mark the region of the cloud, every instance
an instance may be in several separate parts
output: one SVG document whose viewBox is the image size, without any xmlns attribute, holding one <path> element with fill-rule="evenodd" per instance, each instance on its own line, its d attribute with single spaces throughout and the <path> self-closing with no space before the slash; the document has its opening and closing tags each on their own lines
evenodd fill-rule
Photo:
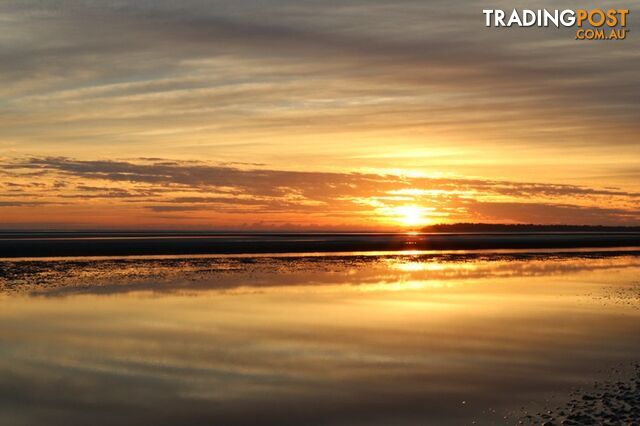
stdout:
<svg viewBox="0 0 640 426">
<path fill-rule="evenodd" d="M 283 132 L 330 134 L 337 130 L 354 132 L 420 129 L 440 138 L 456 136 L 471 146 L 492 142 L 512 147 L 533 144 L 574 151 L 587 147 L 599 150 L 607 140 L 607 148 L 634 149 L 640 93 L 634 78 L 640 55 L 626 43 L 577 43 L 567 30 L 495 31 L 485 28 L 476 1 L 459 3 L 402 1 L 392 4 L 360 2 L 326 4 L 274 0 L 256 3 L 186 1 L 179 7 L 167 2 L 114 2 L 8 2 L 2 9 L 13 38 L 0 47 L 0 75 L 6 100 L 0 120 L 8 137 L 36 145 L 43 139 L 69 145 L 69 153 L 81 143 L 74 138 L 137 144 L 139 152 L 155 143 L 158 150 L 170 142 L 184 145 L 192 138 L 215 134 L 246 140 L 256 132 L 281 139 Z M 638 20 L 630 15 L 630 27 Z M 256 156 L 248 162 L 263 162 Z"/>
<path fill-rule="evenodd" d="M 37 202 L 76 199 L 79 207 L 84 199 L 139 209 L 141 217 L 152 218 L 155 213 L 181 212 L 201 214 L 220 221 L 253 218 L 271 221 L 272 225 L 295 218 L 295 222 L 309 225 L 320 218 L 338 224 L 360 224 L 369 220 L 392 222 L 400 214 L 395 208 L 408 205 L 420 205 L 435 221 L 480 220 L 495 222 L 576 223 L 637 223 L 639 218 L 640 193 L 612 188 L 600 188 L 575 185 L 479 179 L 445 178 L 354 172 L 347 173 L 279 170 L 249 166 L 243 168 L 196 161 L 171 161 L 160 159 L 120 160 L 81 160 L 63 157 L 31 157 L 25 159 L 5 161 L 2 165 L 14 182 L 20 182 L 24 173 L 32 181 L 33 172 L 45 173 L 39 190 L 29 189 L 22 192 Z M 62 181 L 68 182 L 66 186 L 56 189 L 46 182 Z"/>
<path fill-rule="evenodd" d="M 57 171 L 67 175 L 95 179 L 101 179 L 118 182 L 156 183 L 184 185 L 194 187 L 212 187 L 224 189 L 233 194 L 240 190 L 250 190 L 255 195 L 270 195 L 288 193 L 293 187 L 320 196 L 327 191 L 340 195 L 345 191 L 350 192 L 355 188 L 361 188 L 380 194 L 392 189 L 398 190 L 424 186 L 428 189 L 461 190 L 489 190 L 495 193 L 517 196 L 604 195 L 630 197 L 640 197 L 640 193 L 609 189 L 590 188 L 576 185 L 517 182 L 491 180 L 411 177 L 387 174 L 308 172 L 261 169 L 242 169 L 237 167 L 213 165 L 202 162 L 192 162 L 168 161 L 156 159 L 139 162 L 104 160 L 79 160 L 63 157 L 32 158 L 3 164 L 6 170 L 16 170 L 34 172 Z M 79 188 L 95 190 L 100 188 L 83 186 Z"/>
<path fill-rule="evenodd" d="M 2 187 L 5 204 L 23 198 L 38 200 L 83 200 L 85 212 L 99 203 L 115 203 L 107 209 L 136 209 L 115 216 L 181 211 L 200 215 L 204 224 L 210 212 L 230 214 L 313 214 L 320 220 L 366 217 L 403 203 L 422 203 L 451 218 L 476 217 L 469 200 L 485 203 L 529 203 L 590 209 L 605 206 L 632 212 L 637 209 L 638 115 L 640 94 L 636 79 L 640 56 L 631 39 L 614 43 L 577 42 L 570 30 L 541 28 L 498 30 L 484 27 L 481 4 L 474 0 L 460 2 L 403 0 L 395 2 L 365 1 L 266 0 L 261 2 L 205 1 L 71 1 L 7 0 L 0 5 L 3 34 L 0 44 L 0 145 L 0 155 L 9 155 L 3 177 L 20 175 L 21 183 L 39 182 L 48 188 Z M 379 169 L 411 170 L 450 176 L 479 176 L 475 179 L 439 179 L 411 178 Z M 629 28 L 639 25 L 639 16 L 629 15 Z M 573 0 L 564 7 L 597 5 Z M 626 216 L 610 212 L 610 220 L 629 220 Z M 555 3 L 544 0 L 536 6 L 554 8 Z M 125 157 L 130 160 L 108 161 L 89 159 Z M 53 188 L 54 175 L 60 183 L 72 188 Z M 21 160 L 34 152 L 38 155 L 29 161 Z M 493 7 L 511 7 L 500 0 Z M 294 219 L 281 217 L 278 225 Z"/>
<path fill-rule="evenodd" d="M 475 203 L 470 209 L 486 221 L 505 220 L 512 222 L 529 223 L 554 223 L 561 224 L 568 223 L 591 224 L 618 224 L 633 225 L 637 224 L 640 217 L 637 209 L 612 208 L 593 206 L 580 206 L 563 204 L 529 203 L 525 202 L 519 203 L 506 203 L 489 202 L 485 203 Z"/>
<path fill-rule="evenodd" d="M 5 207 L 36 207 L 41 206 L 46 204 L 50 204 L 51 203 L 43 202 L 32 202 L 10 201 L 1 201 L 0 199 L 0 208 Z"/>
</svg>

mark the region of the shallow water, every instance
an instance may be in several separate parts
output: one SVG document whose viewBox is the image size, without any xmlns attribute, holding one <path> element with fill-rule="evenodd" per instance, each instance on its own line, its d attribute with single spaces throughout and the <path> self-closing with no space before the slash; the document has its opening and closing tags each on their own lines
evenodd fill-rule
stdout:
<svg viewBox="0 0 640 426">
<path fill-rule="evenodd" d="M 523 415 L 566 400 L 570 391 L 616 375 L 624 378 L 626 368 L 638 360 L 640 351 L 640 256 L 621 253 L 491 254 L 206 258 L 0 261 L 0 424 L 20 425 L 117 424 L 456 424 L 514 424 Z"/>
<path fill-rule="evenodd" d="M 451 233 L 224 233 L 210 233 L 143 232 L 131 233 L 59 232 L 0 232 L 0 258 L 42 257 L 63 256 L 69 257 L 94 256 L 176 255 L 239 254 L 310 253 L 314 252 L 325 253 L 367 251 L 440 250 L 556 249 L 601 248 L 613 248 L 626 247 L 638 250 L 640 243 L 640 232 L 543 232 Z"/>
</svg>

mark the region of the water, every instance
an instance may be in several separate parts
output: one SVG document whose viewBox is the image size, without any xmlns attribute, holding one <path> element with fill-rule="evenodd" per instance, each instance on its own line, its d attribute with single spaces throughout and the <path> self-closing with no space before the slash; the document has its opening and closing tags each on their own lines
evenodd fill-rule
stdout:
<svg viewBox="0 0 640 426">
<path fill-rule="evenodd" d="M 639 360 L 640 346 L 640 257 L 634 253 L 396 254 L 369 256 L 128 258 L 49 260 L 3 260 L 0 268 L 0 425 L 128 424 L 144 425 L 185 424 L 434 424 L 513 424 L 527 412 L 536 412 L 567 400 L 571 391 L 614 376 L 624 380 L 626 368 Z"/>
<path fill-rule="evenodd" d="M 0 258 L 74 256 L 187 255 L 218 254 L 266 254 L 281 253 L 401 251 L 410 250 L 464 250 L 594 248 L 640 247 L 640 232 L 550 232 L 446 233 L 268 233 L 140 232 L 16 232 L 0 231 Z"/>
</svg>

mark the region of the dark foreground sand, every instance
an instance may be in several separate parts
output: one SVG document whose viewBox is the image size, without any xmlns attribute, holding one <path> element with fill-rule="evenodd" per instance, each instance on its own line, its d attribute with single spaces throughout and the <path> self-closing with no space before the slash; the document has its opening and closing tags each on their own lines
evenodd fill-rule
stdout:
<svg viewBox="0 0 640 426">
<path fill-rule="evenodd" d="M 640 425 L 640 363 L 636 363 L 631 377 L 625 380 L 596 382 L 590 391 L 578 391 L 572 394 L 572 399 L 560 406 L 535 415 L 527 414 L 522 417 L 518 424 L 551 426 L 556 425 Z"/>
</svg>

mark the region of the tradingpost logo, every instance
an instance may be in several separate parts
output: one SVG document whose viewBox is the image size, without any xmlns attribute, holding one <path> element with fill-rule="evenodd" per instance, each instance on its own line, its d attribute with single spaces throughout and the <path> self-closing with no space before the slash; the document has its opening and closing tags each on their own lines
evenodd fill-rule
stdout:
<svg viewBox="0 0 640 426">
<path fill-rule="evenodd" d="M 575 40 L 624 40 L 629 30 L 626 28 L 629 9 L 594 9 L 590 10 L 580 9 L 549 10 L 545 9 L 532 10 L 528 9 L 513 9 L 510 13 L 500 9 L 483 9 L 486 27 L 557 27 L 576 27 Z"/>
</svg>

